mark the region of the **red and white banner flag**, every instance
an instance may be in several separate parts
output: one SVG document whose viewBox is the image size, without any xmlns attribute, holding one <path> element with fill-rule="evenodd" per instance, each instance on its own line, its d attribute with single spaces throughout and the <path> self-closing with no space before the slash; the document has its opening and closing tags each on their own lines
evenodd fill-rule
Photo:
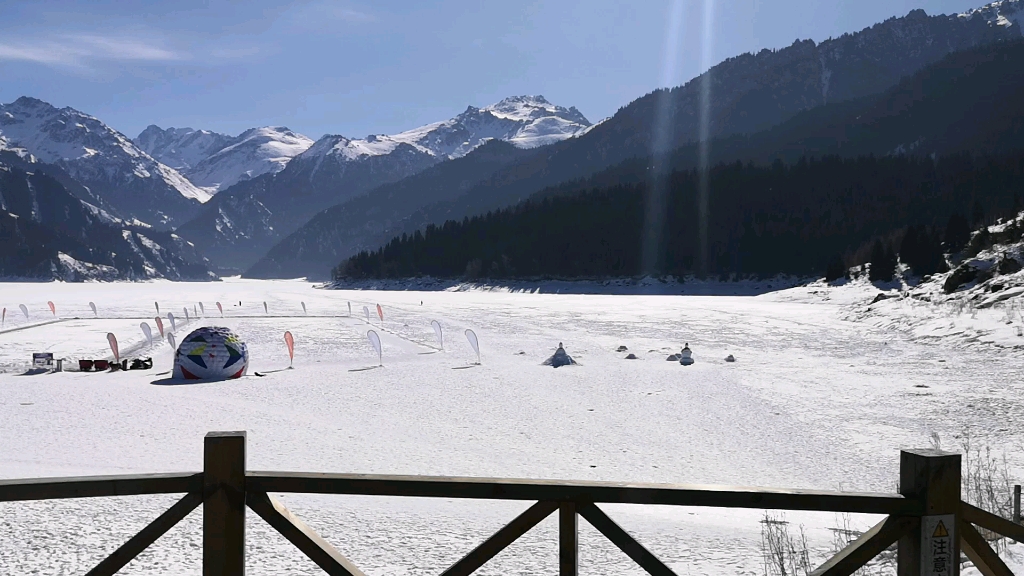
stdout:
<svg viewBox="0 0 1024 576">
<path fill-rule="evenodd" d="M 224 315 L 222 306 L 220 302 L 216 302 L 216 305 L 222 317 Z"/>
<path fill-rule="evenodd" d="M 287 346 L 289 354 L 290 360 L 290 366 L 293 362 L 294 358 L 294 340 L 293 336 L 289 330 L 284 333 L 284 340 Z"/>
<path fill-rule="evenodd" d="M 116 337 L 113 333 L 107 333 L 107 339 L 115 359 L 115 363 L 120 364 L 120 359 L 118 345 Z"/>
<path fill-rule="evenodd" d="M 55 306 L 53 302 L 52 301 L 48 301 L 48 305 L 54 317 L 55 317 Z"/>
<path fill-rule="evenodd" d="M 163 339 L 165 334 L 163 323 L 161 318 L 156 316 L 155 320 L 161 339 Z"/>
<path fill-rule="evenodd" d="M 377 303 L 376 309 L 381 322 L 383 322 L 383 314 L 382 307 L 378 304 Z"/>
</svg>

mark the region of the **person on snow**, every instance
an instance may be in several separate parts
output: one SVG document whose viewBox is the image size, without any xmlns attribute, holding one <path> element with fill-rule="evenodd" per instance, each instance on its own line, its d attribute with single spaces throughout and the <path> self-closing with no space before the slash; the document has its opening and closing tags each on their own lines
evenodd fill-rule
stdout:
<svg viewBox="0 0 1024 576">
<path fill-rule="evenodd" d="M 679 360 L 680 364 L 685 365 L 691 365 L 695 362 L 692 358 L 692 352 L 689 348 L 687 342 L 681 351 L 679 356 Z"/>
</svg>

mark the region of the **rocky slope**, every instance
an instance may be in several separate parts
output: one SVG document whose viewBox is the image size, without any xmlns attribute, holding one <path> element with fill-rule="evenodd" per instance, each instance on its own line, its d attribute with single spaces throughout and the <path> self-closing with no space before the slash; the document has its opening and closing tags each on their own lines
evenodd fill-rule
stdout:
<svg viewBox="0 0 1024 576">
<path fill-rule="evenodd" d="M 47 172 L 59 172 L 60 168 L 31 162 L 10 152 L 0 152 L 0 277 L 11 278 L 57 279 L 68 281 L 99 280 L 139 280 L 161 278 L 176 280 L 212 280 L 217 279 L 194 247 L 173 233 L 159 231 L 137 222 L 128 223 L 91 204 L 79 200 Z"/>
<path fill-rule="evenodd" d="M 155 160 L 124 135 L 106 125 L 98 119 L 71 108 L 57 108 L 38 99 L 22 97 L 9 104 L 0 104 L 0 147 L 22 149 L 43 162 L 58 166 L 100 198 L 115 215 L 127 219 L 136 218 L 161 228 L 168 228 L 191 218 L 211 195 L 197 187 L 177 171 Z"/>
</svg>

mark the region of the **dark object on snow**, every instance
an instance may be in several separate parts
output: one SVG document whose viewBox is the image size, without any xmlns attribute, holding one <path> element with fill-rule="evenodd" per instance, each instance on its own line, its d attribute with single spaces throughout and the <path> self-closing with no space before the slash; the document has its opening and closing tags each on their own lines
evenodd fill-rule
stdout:
<svg viewBox="0 0 1024 576">
<path fill-rule="evenodd" d="M 91 371 L 94 365 L 94 360 L 89 360 L 79 359 L 79 365 L 80 371 Z"/>
<path fill-rule="evenodd" d="M 898 297 L 893 294 L 880 293 L 872 300 L 871 304 L 873 304 L 885 300 L 890 299 Z"/>
<path fill-rule="evenodd" d="M 94 360 L 94 364 L 96 371 L 104 371 L 110 368 L 110 363 L 106 360 Z"/>
<path fill-rule="evenodd" d="M 673 355 L 669 355 L 666 359 L 666 361 L 670 361 L 674 362 L 679 361 L 680 357 L 678 354 L 671 354 Z"/>
<path fill-rule="evenodd" d="M 691 365 L 695 362 L 692 358 L 692 352 L 689 348 L 687 342 L 681 351 L 679 355 L 679 363 L 685 366 Z"/>
<path fill-rule="evenodd" d="M 626 346 L 622 345 L 621 345 L 615 350 L 618 352 L 624 352 L 628 351 L 628 348 Z"/>
<path fill-rule="evenodd" d="M 638 359 L 636 355 L 632 353 L 630 353 L 624 358 L 633 360 Z"/>
<path fill-rule="evenodd" d="M 735 357 L 731 354 L 729 354 L 725 359 L 726 362 L 734 362 L 736 361 Z"/>
<path fill-rule="evenodd" d="M 144 359 L 133 359 L 128 369 L 133 370 L 145 370 L 153 368 L 153 362 L 151 358 L 146 358 Z"/>
<path fill-rule="evenodd" d="M 565 351 L 561 341 L 558 348 L 553 355 L 542 363 L 542 365 L 548 365 L 555 368 L 568 365 L 575 365 L 576 363 Z"/>
</svg>

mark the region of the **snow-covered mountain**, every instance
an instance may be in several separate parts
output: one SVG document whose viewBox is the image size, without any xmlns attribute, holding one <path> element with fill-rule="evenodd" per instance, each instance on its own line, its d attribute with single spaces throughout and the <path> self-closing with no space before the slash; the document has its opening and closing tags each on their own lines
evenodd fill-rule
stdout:
<svg viewBox="0 0 1024 576">
<path fill-rule="evenodd" d="M 424 153 L 447 159 L 460 157 L 489 140 L 496 139 L 510 142 L 520 148 L 532 148 L 557 142 L 579 134 L 592 125 L 575 107 L 566 108 L 552 104 L 540 95 L 511 97 L 484 108 L 468 107 L 464 112 L 449 120 L 434 123 L 393 135 L 372 135 L 356 140 L 334 136 L 325 136 L 318 144 L 330 143 L 331 150 L 319 148 L 313 154 L 336 154 L 351 160 L 364 156 L 389 154 L 401 143 L 407 144 Z"/>
<path fill-rule="evenodd" d="M 461 157 L 491 140 L 507 141 L 520 148 L 532 148 L 568 139 L 586 130 L 591 124 L 578 110 L 554 105 L 541 96 L 516 96 L 482 108 L 470 107 L 453 118 L 392 135 L 370 135 L 359 140 L 337 135 L 325 135 L 291 160 L 281 172 L 244 181 L 219 193 L 194 220 L 180 229 L 181 233 L 204 249 L 216 266 L 244 270 L 279 240 L 294 231 L 321 210 L 359 196 L 380 185 L 397 181 L 441 162 Z"/>
<path fill-rule="evenodd" d="M 194 246 L 172 233 L 158 230 L 138 221 L 125 221 L 92 204 L 77 198 L 62 182 L 68 178 L 60 167 L 40 163 L 10 151 L 0 151 L 0 276 L 74 281 L 91 280 L 137 280 L 159 278 L 178 280 L 215 280 L 205 261 L 196 251 Z"/>
<path fill-rule="evenodd" d="M 183 173 L 190 169 L 206 158 L 227 146 L 234 139 L 227 135 L 205 130 L 195 130 L 191 128 L 172 128 L 163 129 L 155 125 L 150 125 L 133 140 L 139 147 L 155 159 Z"/>
<path fill-rule="evenodd" d="M 139 219 L 161 227 L 167 227 L 186 220 L 198 210 L 199 206 L 210 198 L 210 194 L 194 185 L 179 172 L 155 160 L 124 135 L 95 118 L 69 107 L 59 109 L 36 98 L 22 97 L 9 104 L 0 104 L 0 147 L 19 148 L 44 162 L 59 166 L 104 201 L 121 217 Z"/>
<path fill-rule="evenodd" d="M 957 18 L 969 21 L 976 18 L 981 18 L 991 25 L 1006 28 L 1010 28 L 1016 25 L 1023 36 L 1024 34 L 1024 0 L 999 0 L 987 5 L 958 14 Z"/>
<path fill-rule="evenodd" d="M 263 174 L 279 172 L 292 158 L 308 149 L 314 141 L 284 127 L 263 127 L 250 129 L 235 137 L 204 130 L 195 130 L 191 128 L 173 128 L 163 129 L 151 124 L 134 140 L 140 147 L 155 158 L 179 170 L 194 184 L 213 194 L 229 187 L 240 181 L 250 179 Z"/>
</svg>

